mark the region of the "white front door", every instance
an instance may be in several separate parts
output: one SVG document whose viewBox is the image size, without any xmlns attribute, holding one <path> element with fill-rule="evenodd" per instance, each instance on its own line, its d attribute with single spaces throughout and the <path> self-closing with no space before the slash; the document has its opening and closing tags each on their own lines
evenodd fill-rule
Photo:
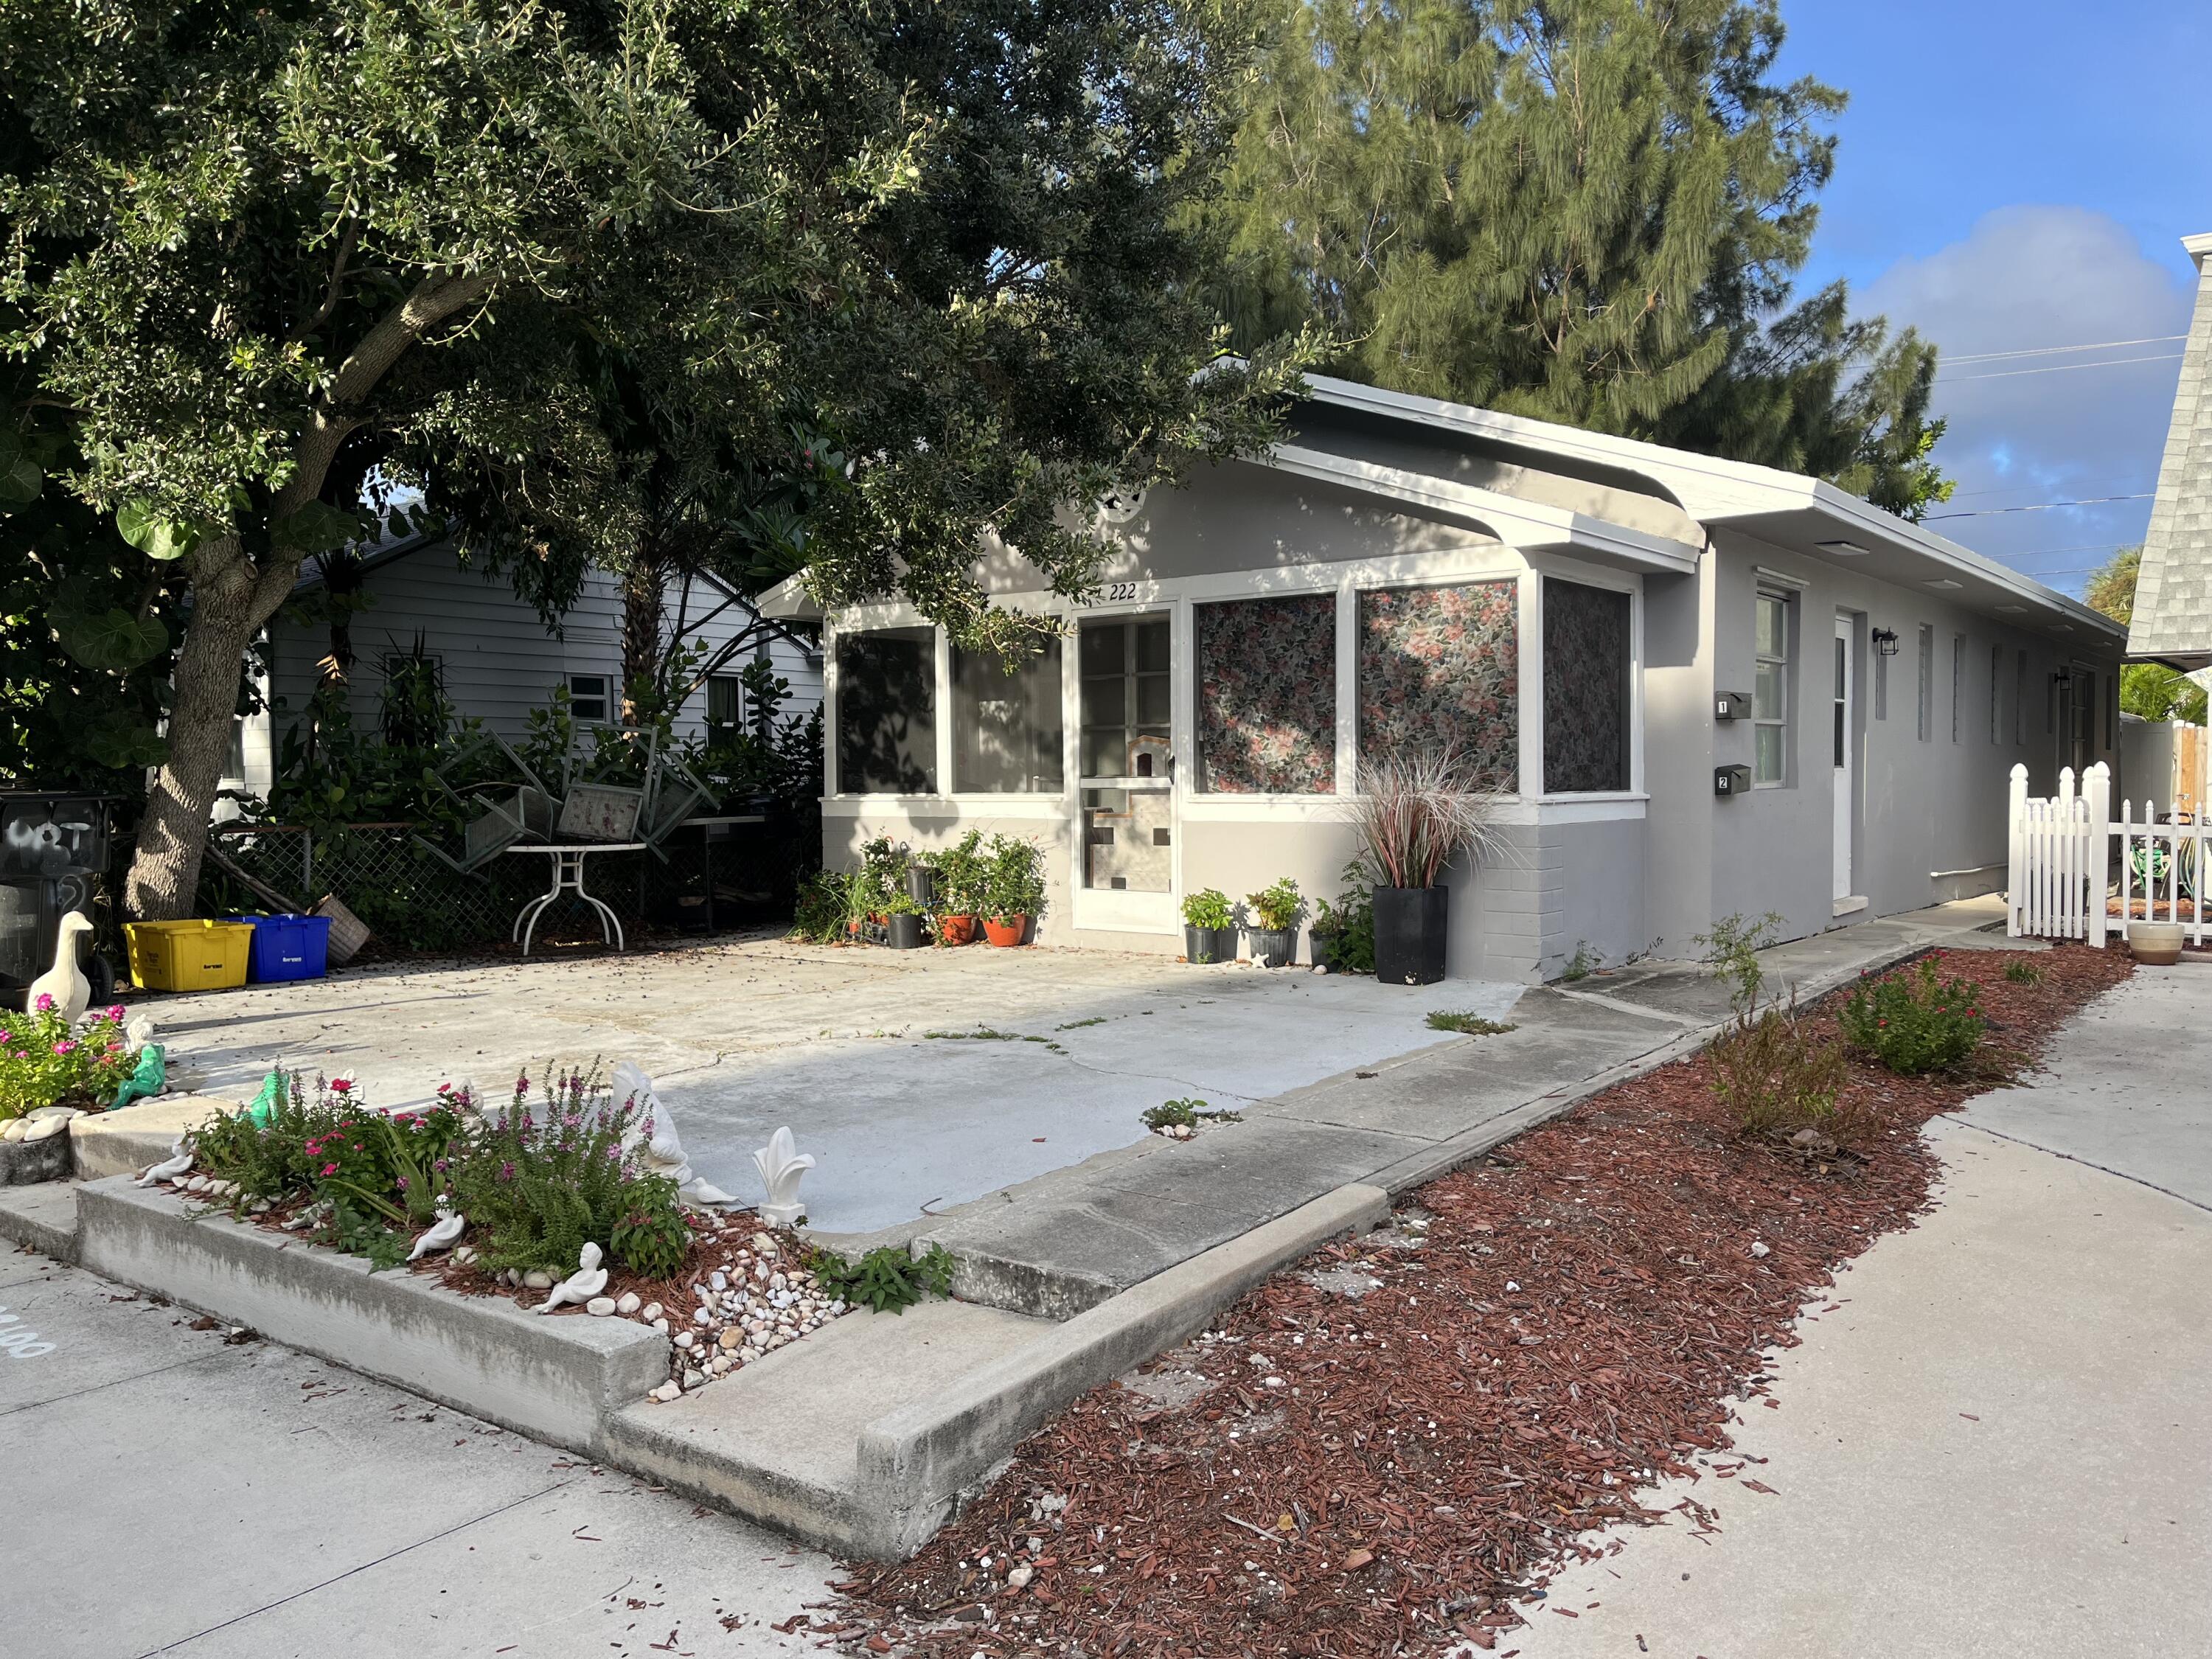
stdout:
<svg viewBox="0 0 2212 1659">
<path fill-rule="evenodd" d="M 1853 854 L 1856 812 L 1853 757 L 1855 721 L 1853 665 L 1852 661 L 1853 622 L 1850 617 L 1838 616 L 1835 620 L 1832 724 L 1833 784 L 1833 854 L 1832 895 L 1838 901 L 1853 896 Z"/>
<path fill-rule="evenodd" d="M 1079 928 L 1172 933 L 1177 923 L 1175 893 L 1178 832 L 1171 721 L 1172 622 L 1165 612 L 1088 618 L 1079 624 L 1078 659 L 1078 859 L 1072 877 L 1074 925 Z"/>
</svg>

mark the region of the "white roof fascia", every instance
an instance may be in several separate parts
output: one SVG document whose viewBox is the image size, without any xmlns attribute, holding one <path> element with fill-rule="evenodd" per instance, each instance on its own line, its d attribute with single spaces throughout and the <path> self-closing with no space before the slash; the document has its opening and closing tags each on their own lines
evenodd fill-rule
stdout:
<svg viewBox="0 0 2212 1659">
<path fill-rule="evenodd" d="M 1511 547 L 1577 546 L 1610 554 L 1649 568 L 1675 574 L 1694 571 L 1701 547 L 1636 531 L 1581 514 L 1438 478 L 1432 475 L 1384 466 L 1300 446 L 1279 444 L 1267 456 L 1255 458 L 1255 464 L 1476 523 Z"/>
<path fill-rule="evenodd" d="M 2202 272 L 2209 261 L 2212 261 L 2212 232 L 2182 237 L 2181 241 L 2185 252 L 2189 253 L 2198 270 Z"/>
<path fill-rule="evenodd" d="M 751 603 L 757 614 L 766 619 L 782 622 L 822 620 L 825 613 L 806 588 L 807 572 L 803 570 L 767 589 Z"/>
<path fill-rule="evenodd" d="M 1572 455 L 1640 473 L 1700 521 L 1711 526 L 1772 513 L 1811 509 L 1836 520 L 1858 535 L 1888 541 L 1935 563 L 1965 572 L 2071 623 L 2121 638 L 2126 630 L 2102 614 L 2022 574 L 1820 480 L 1750 463 L 1731 461 L 1661 446 L 1319 376 L 1307 376 L 1308 389 L 1318 401 L 1528 447 Z"/>
</svg>

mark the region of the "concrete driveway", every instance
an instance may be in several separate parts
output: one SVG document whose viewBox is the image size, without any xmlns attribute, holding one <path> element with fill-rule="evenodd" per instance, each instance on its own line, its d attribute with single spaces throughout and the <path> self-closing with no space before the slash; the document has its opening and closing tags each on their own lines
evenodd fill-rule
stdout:
<svg viewBox="0 0 2212 1659">
<path fill-rule="evenodd" d="M 2212 1601 L 2204 1594 L 2212 1536 L 2212 1327 L 2204 1316 L 2212 1238 L 2212 970 L 2146 969 L 2075 1020 L 2032 1082 L 1992 1093 L 1932 1129 L 1947 1168 L 1939 1206 L 1917 1230 L 1884 1237 L 1838 1280 L 1832 1312 L 1802 1322 L 1803 1343 L 1774 1362 L 1779 1409 L 1745 1408 L 1731 1466 L 1747 1452 L 1770 1497 L 1716 1477 L 1671 1484 L 1655 1508 L 1689 1497 L 1717 1511 L 1718 1533 L 1699 1534 L 1685 1521 L 1620 1535 L 1620 1553 L 1564 1572 L 1504 1646 L 1530 1659 L 1650 1654 L 1673 1659 L 2024 1658 L 2212 1653 Z"/>
<path fill-rule="evenodd" d="M 635 1060 L 653 1076 L 698 1171 L 744 1200 L 760 1196 L 749 1155 L 781 1123 L 820 1161 L 802 1188 L 817 1230 L 863 1234 L 899 1225 L 1142 1139 L 1141 1111 L 1182 1097 L 1232 1109 L 1452 1040 L 1425 1024 L 1431 1008 L 1506 1015 L 1522 988 L 1461 981 L 1416 992 L 1364 979 L 1097 951 L 835 949 L 757 939 L 614 956 L 372 968 L 315 981 L 159 1000 L 149 1006 L 190 1088 L 239 1101 L 251 1097 L 272 1065 L 354 1078 L 377 1105 L 427 1102 L 438 1081 L 471 1079 L 496 1097 L 524 1068 Z"/>
</svg>

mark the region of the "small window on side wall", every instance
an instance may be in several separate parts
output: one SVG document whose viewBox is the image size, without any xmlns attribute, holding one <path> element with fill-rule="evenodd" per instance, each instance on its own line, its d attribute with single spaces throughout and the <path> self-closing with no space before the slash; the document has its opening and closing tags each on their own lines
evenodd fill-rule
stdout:
<svg viewBox="0 0 2212 1659">
<path fill-rule="evenodd" d="M 933 630 L 921 627 L 840 635 L 837 641 L 837 787 L 842 793 L 934 794 L 937 791 L 934 644 Z"/>
<path fill-rule="evenodd" d="M 609 719 L 609 677 L 602 674 L 568 673 L 565 678 L 569 700 L 569 713 L 574 720 L 589 723 L 605 723 Z"/>
<path fill-rule="evenodd" d="M 1010 664 L 995 654 L 954 648 L 951 666 L 954 707 L 954 787 L 957 793 L 1059 793 L 1064 780 L 1061 641 L 1053 637 L 1040 653 Z"/>
<path fill-rule="evenodd" d="M 1630 725 L 1631 599 L 1626 593 L 1548 578 L 1543 588 L 1544 788 L 1547 793 L 1622 791 L 1630 787 Z"/>
<path fill-rule="evenodd" d="M 1760 589 L 1755 599 L 1753 722 L 1755 785 L 1778 787 L 1786 781 L 1790 649 L 1790 599 L 1786 594 Z"/>
</svg>

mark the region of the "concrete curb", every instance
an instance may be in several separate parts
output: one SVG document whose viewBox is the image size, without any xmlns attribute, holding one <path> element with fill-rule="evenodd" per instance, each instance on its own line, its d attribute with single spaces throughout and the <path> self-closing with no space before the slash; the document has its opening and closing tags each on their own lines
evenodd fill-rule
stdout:
<svg viewBox="0 0 2212 1659">
<path fill-rule="evenodd" d="M 973 1372 L 953 1388 L 881 1418 L 863 1432 L 859 1444 L 858 1552 L 878 1559 L 902 1559 L 925 1543 L 1018 1443 L 1079 1395 L 1188 1338 L 1256 1283 L 1338 1233 L 1367 1231 L 1389 1215 L 1389 1199 L 1378 1187 L 1351 1182 L 1118 1294 L 1006 1358 Z"/>
<path fill-rule="evenodd" d="M 372 1274 L 365 1260 L 305 1245 L 194 1207 L 163 1191 L 142 1190 L 114 1176 L 78 1188 L 78 1260 L 94 1271 L 501 1425 L 590 1455 L 598 1455 L 606 1419 L 665 1379 L 667 1347 L 663 1336 L 629 1320 L 535 1316 L 501 1299 L 466 1297 L 404 1271 Z"/>
<path fill-rule="evenodd" d="M 59 1180 L 46 1183 L 0 1188 L 0 1237 L 28 1248 L 57 1261 L 73 1264 L 77 1259 L 78 1234 L 76 1187 Z"/>
<path fill-rule="evenodd" d="M 137 1172 L 168 1157 L 177 1137 L 214 1115 L 235 1114 L 240 1107 L 227 1099 L 181 1094 L 137 1103 L 114 1112 L 97 1114 L 72 1121 L 69 1138 L 76 1178 L 89 1181 Z"/>
</svg>

